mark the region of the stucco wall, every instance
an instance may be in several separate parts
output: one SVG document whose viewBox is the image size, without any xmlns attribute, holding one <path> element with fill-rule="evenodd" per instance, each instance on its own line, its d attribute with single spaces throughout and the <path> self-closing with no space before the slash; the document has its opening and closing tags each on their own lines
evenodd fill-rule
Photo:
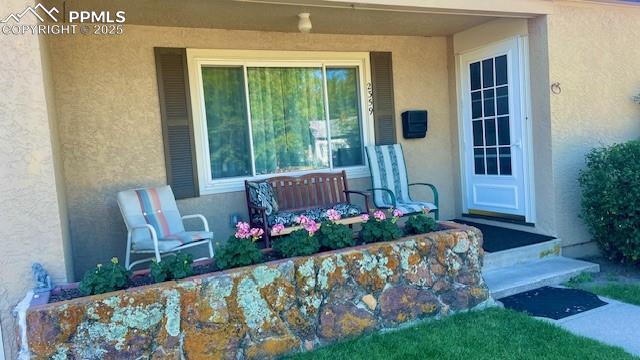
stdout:
<svg viewBox="0 0 640 360">
<path fill-rule="evenodd" d="M 14 359 L 16 355 L 15 329 L 11 309 L 33 285 L 31 267 L 33 262 L 41 262 L 50 272 L 55 282 L 66 280 L 65 257 L 65 241 L 63 235 L 64 213 L 59 205 L 55 175 L 53 143 L 50 134 L 49 106 L 45 97 L 46 55 L 41 53 L 41 43 L 38 37 L 29 35 L 3 36 L 0 46 L 0 86 L 3 90 L 0 100 L 0 217 L 0 314 L 6 359 Z M 21 0 L 3 1 L 0 10 L 2 14 L 23 10 L 28 3 Z M 26 18 L 24 22 L 28 23 L 31 19 Z"/>
<path fill-rule="evenodd" d="M 620 142 L 640 136 L 640 106 L 630 99 L 640 91 L 640 5 L 593 5 L 561 2 L 555 4 L 553 13 L 548 21 L 549 55 L 549 75 L 551 83 L 558 82 L 562 89 L 561 94 L 550 96 L 554 179 L 557 233 L 565 245 L 579 244 L 589 241 L 590 237 L 578 216 L 580 205 L 580 195 L 577 179 L 579 171 L 584 165 L 584 155 L 592 148 L 600 145 Z M 578 255 L 583 252 L 566 248 L 565 253 Z"/>
<path fill-rule="evenodd" d="M 450 149 L 449 94 L 447 84 L 447 38 L 334 35 L 260 32 L 135 26 L 126 24 L 125 35 L 108 37 L 86 36 L 52 37 L 49 42 L 52 60 L 60 138 L 62 149 L 76 276 L 80 276 L 86 269 L 113 256 L 124 256 L 126 232 L 116 204 L 115 195 L 117 191 L 133 187 L 162 184 L 166 181 L 153 50 L 155 46 L 206 48 L 357 51 L 393 51 L 396 112 L 400 124 L 400 112 L 409 109 L 425 108 L 429 110 L 429 131 L 426 139 L 403 141 L 411 180 L 434 182 L 440 190 L 443 219 L 454 216 L 453 191 L 452 155 Z M 219 239 L 225 239 L 230 231 L 229 214 L 246 212 L 244 194 L 235 192 L 178 201 L 183 213 L 204 213 Z M 368 186 L 368 179 L 350 182 L 353 188 Z M 399 139 L 402 130 L 398 124 Z"/>
</svg>

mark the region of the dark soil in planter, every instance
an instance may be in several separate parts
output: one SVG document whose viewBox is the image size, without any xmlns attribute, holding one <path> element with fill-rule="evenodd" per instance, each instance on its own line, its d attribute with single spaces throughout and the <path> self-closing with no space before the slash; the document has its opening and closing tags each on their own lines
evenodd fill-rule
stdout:
<svg viewBox="0 0 640 360">
<path fill-rule="evenodd" d="M 78 298 L 84 296 L 77 287 L 71 287 L 69 288 L 57 288 L 52 291 L 49 298 L 49 303 L 51 303 Z M 150 274 L 134 275 L 130 280 L 126 289 L 154 284 L 154 281 Z M 216 271 L 213 263 L 209 263 L 207 264 L 198 264 L 193 266 L 193 276 L 209 273 Z"/>
</svg>

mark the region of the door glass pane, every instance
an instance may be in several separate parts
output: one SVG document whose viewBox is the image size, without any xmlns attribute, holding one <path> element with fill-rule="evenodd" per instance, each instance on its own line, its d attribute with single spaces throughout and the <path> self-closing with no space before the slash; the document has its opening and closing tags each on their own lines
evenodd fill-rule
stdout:
<svg viewBox="0 0 640 360">
<path fill-rule="evenodd" d="M 471 93 L 472 107 L 472 118 L 474 119 L 482 117 L 482 106 L 481 91 L 476 91 Z"/>
<path fill-rule="evenodd" d="M 507 70 L 507 57 L 506 55 L 502 55 L 495 58 L 496 85 L 496 86 L 501 85 L 507 84 L 508 75 Z"/>
<path fill-rule="evenodd" d="M 496 129 L 495 118 L 491 118 L 489 119 L 485 119 L 484 121 L 485 133 L 485 138 L 486 146 L 495 146 L 496 144 Z"/>
<path fill-rule="evenodd" d="M 249 96 L 252 121 L 252 128 L 256 175 L 327 168 L 329 164 L 326 140 L 322 141 L 319 128 L 326 127 L 324 108 L 322 68 L 286 68 L 268 67 L 260 68 L 248 67 Z"/>
<path fill-rule="evenodd" d="M 491 148 L 487 148 L 486 151 L 486 166 L 487 174 L 490 175 L 497 175 L 498 173 L 497 155 L 497 151 L 495 147 Z"/>
<path fill-rule="evenodd" d="M 477 148 L 475 149 L 474 150 L 474 168 L 475 174 L 480 175 L 484 175 L 485 173 L 484 151 L 483 148 Z"/>
<path fill-rule="evenodd" d="M 477 90 L 481 88 L 481 79 L 480 62 L 477 62 L 470 64 L 470 74 L 471 90 Z"/>
<path fill-rule="evenodd" d="M 350 68 L 326 68 L 331 143 L 332 147 L 332 159 L 334 167 L 342 167 L 363 165 L 363 150 L 362 143 L 359 99 L 358 88 L 358 73 L 356 67 Z M 327 143 L 327 135 L 324 126 L 324 122 L 320 122 L 317 127 L 316 142 Z"/>
<path fill-rule="evenodd" d="M 511 160 L 511 151 L 510 147 L 500 147 L 499 150 L 499 158 L 500 174 L 503 175 L 511 175 L 512 173 Z"/>
<path fill-rule="evenodd" d="M 499 117 L 498 120 L 498 141 L 499 145 L 510 145 L 510 136 L 509 119 L 508 115 L 503 117 Z"/>
<path fill-rule="evenodd" d="M 508 87 L 506 86 L 502 86 L 504 87 L 500 87 L 496 88 L 496 92 L 497 112 L 498 115 L 505 115 L 509 113 L 508 94 Z"/>
<path fill-rule="evenodd" d="M 484 145 L 483 140 L 483 133 L 482 120 L 475 120 L 477 121 L 473 121 L 473 145 L 476 146 L 482 146 Z"/>
<path fill-rule="evenodd" d="M 490 116 L 494 116 L 495 114 L 494 93 L 494 89 L 483 90 L 484 104 L 484 115 L 485 117 Z"/>
<path fill-rule="evenodd" d="M 493 59 L 487 59 L 482 61 L 482 86 L 483 88 L 492 87 L 494 83 L 493 80 Z"/>
<path fill-rule="evenodd" d="M 216 179 L 252 175 L 250 151 L 249 129 L 244 88 L 244 75 L 242 67 L 202 67 L 202 74 L 205 112 L 207 128 L 210 162 L 212 178 Z"/>
</svg>

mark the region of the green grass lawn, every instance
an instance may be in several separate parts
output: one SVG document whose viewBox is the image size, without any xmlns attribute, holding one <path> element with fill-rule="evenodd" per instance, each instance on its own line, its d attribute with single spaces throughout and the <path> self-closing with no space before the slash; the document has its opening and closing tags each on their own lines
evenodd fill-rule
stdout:
<svg viewBox="0 0 640 360">
<path fill-rule="evenodd" d="M 295 355 L 288 359 L 324 359 L 331 360 L 354 359 L 462 359 L 466 360 L 479 359 L 608 359 L 637 359 L 620 349 L 608 346 L 589 339 L 573 335 L 553 325 L 512 311 L 501 309 L 490 309 L 485 311 L 461 314 L 393 332 L 379 333 L 326 347 L 313 352 Z"/>
<path fill-rule="evenodd" d="M 614 279 L 607 281 L 600 280 L 596 281 L 591 273 L 582 273 L 569 280 L 566 285 L 573 288 L 581 289 L 603 296 L 631 304 L 640 305 L 640 283 L 617 281 Z"/>
<path fill-rule="evenodd" d="M 586 284 L 580 288 L 599 295 L 631 304 L 640 305 L 640 285 L 636 284 L 618 283 L 609 283 L 607 284 Z"/>
</svg>

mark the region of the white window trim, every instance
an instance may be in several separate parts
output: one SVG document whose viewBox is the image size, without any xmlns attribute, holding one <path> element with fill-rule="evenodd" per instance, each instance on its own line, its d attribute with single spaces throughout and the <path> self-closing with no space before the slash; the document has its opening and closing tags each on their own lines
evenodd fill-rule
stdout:
<svg viewBox="0 0 640 360">
<path fill-rule="evenodd" d="M 206 127 L 206 117 L 204 103 L 204 95 L 201 69 L 202 65 L 243 65 L 245 70 L 247 66 L 293 66 L 298 67 L 357 66 L 359 71 L 360 111 L 363 118 L 362 130 L 363 146 L 371 145 L 375 143 L 373 117 L 367 106 L 368 100 L 367 85 L 371 82 L 369 59 L 369 52 L 335 52 L 291 51 L 238 50 L 187 49 L 187 59 L 194 129 L 196 157 L 200 194 L 204 195 L 240 191 L 244 191 L 244 180 L 256 180 L 276 176 L 297 176 L 315 172 L 333 172 L 345 170 L 348 178 L 356 178 L 369 177 L 370 173 L 367 164 L 366 156 L 363 155 L 365 165 L 352 167 L 291 172 L 257 176 L 228 178 L 212 180 L 208 144 L 208 133 Z M 253 154 L 251 154 L 253 167 Z"/>
</svg>

